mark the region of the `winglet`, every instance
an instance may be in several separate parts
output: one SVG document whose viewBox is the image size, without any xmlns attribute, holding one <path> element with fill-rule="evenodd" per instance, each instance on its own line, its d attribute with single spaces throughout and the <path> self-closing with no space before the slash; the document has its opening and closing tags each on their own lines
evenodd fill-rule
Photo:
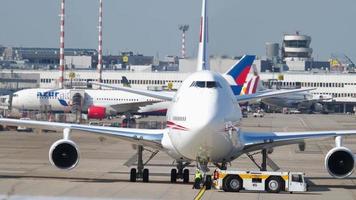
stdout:
<svg viewBox="0 0 356 200">
<path fill-rule="evenodd" d="M 207 10 L 207 0 L 202 0 L 202 12 L 200 22 L 200 29 L 199 44 L 199 48 L 197 62 L 197 71 L 206 70 L 210 70 L 209 61 L 207 50 L 208 36 L 208 29 Z"/>
</svg>

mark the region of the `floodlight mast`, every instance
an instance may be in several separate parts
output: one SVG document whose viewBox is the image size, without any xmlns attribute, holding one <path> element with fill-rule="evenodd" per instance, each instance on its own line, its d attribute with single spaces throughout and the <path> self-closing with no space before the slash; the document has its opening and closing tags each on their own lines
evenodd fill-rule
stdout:
<svg viewBox="0 0 356 200">
<path fill-rule="evenodd" d="M 64 57 L 64 32 L 65 14 L 65 0 L 61 0 L 60 13 L 60 44 L 59 63 L 59 69 L 60 73 L 58 83 L 58 87 L 62 89 L 64 88 L 64 72 L 65 68 Z"/>
<path fill-rule="evenodd" d="M 98 35 L 99 33 L 98 40 L 98 63 L 97 68 L 99 75 L 98 82 L 101 83 L 102 83 L 102 69 L 103 65 L 102 52 L 102 25 L 103 9 L 103 4 L 102 0 L 99 0 L 99 18 Z"/>
</svg>

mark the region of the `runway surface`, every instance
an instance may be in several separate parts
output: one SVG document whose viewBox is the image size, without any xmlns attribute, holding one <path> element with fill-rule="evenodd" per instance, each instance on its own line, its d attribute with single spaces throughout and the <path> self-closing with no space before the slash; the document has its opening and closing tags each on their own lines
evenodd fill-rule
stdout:
<svg viewBox="0 0 356 200">
<path fill-rule="evenodd" d="M 135 152 L 131 145 L 119 140 L 87 134 L 73 134 L 72 139 L 80 146 L 81 158 L 78 167 L 70 171 L 63 171 L 51 166 L 48 160 L 48 152 L 51 144 L 62 137 L 62 133 L 19 133 L 15 131 L 1 131 L 0 136 L 0 199 L 146 199 L 192 199 L 200 191 L 192 190 L 192 184 L 170 183 L 170 171 L 173 160 L 163 152 L 159 153 L 150 163 L 147 167 L 150 171 L 150 183 L 132 183 L 128 181 L 130 168 L 123 165 Z M 307 180 L 311 186 L 309 192 L 297 194 L 282 193 L 276 194 L 250 192 L 228 193 L 215 190 L 206 191 L 203 199 L 286 199 L 290 200 L 297 199 L 336 199 L 340 200 L 349 199 L 356 199 L 356 181 L 354 173 L 349 179 L 335 179 L 329 176 L 324 167 L 324 158 L 327 152 L 335 145 L 332 138 L 308 141 L 304 152 L 299 151 L 297 145 L 293 145 L 276 148 L 270 156 L 279 166 L 284 171 L 301 171 L 306 173 Z M 268 114 L 263 118 L 256 118 L 250 117 L 243 120 L 242 127 L 247 130 L 259 130 L 292 131 L 317 130 L 356 129 L 356 117 L 349 115 L 296 115 Z M 257 170 L 256 166 L 244 155 L 231 163 L 231 168 L 236 168 L 250 170 Z M 356 136 L 345 138 L 345 145 L 356 153 Z M 194 167 L 190 167 L 191 181 L 193 178 Z"/>
</svg>

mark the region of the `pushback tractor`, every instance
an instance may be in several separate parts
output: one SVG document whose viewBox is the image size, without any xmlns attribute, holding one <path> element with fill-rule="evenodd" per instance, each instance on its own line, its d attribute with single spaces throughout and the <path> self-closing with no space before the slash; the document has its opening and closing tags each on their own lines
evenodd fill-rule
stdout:
<svg viewBox="0 0 356 200">
<path fill-rule="evenodd" d="M 222 170 L 218 169 L 214 171 L 213 178 L 213 185 L 215 189 L 222 190 L 229 192 L 238 192 L 242 190 L 249 191 L 265 191 L 273 193 L 277 193 L 282 191 L 291 192 L 289 193 L 298 192 L 307 192 L 307 185 L 304 178 L 304 173 L 298 172 L 281 172 L 259 171 L 244 171 Z"/>
</svg>

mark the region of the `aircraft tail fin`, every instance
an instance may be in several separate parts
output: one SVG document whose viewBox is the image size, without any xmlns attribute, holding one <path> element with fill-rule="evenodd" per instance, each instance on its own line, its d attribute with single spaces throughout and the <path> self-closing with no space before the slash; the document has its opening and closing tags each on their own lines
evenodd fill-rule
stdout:
<svg viewBox="0 0 356 200">
<path fill-rule="evenodd" d="M 207 8 L 207 0 L 202 0 L 202 12 L 200 22 L 200 31 L 199 44 L 199 48 L 197 62 L 197 71 L 206 70 L 210 70 L 208 53 L 207 53 L 208 33 L 208 27 Z"/>
<path fill-rule="evenodd" d="M 255 57 L 254 55 L 244 55 L 239 61 L 228 70 L 225 74 L 226 75 L 230 76 L 233 80 L 234 81 L 230 81 L 231 87 L 235 95 L 239 95 L 240 94 L 249 72 Z"/>
<path fill-rule="evenodd" d="M 253 94 L 259 91 L 265 90 L 260 79 L 260 77 L 257 69 L 256 66 L 253 66 L 253 77 L 249 80 L 245 89 L 244 94 Z"/>
<path fill-rule="evenodd" d="M 258 76 L 253 76 L 248 82 L 246 88 L 244 92 L 246 94 L 253 94 L 257 92 L 258 86 L 260 79 L 260 77 Z"/>
</svg>

